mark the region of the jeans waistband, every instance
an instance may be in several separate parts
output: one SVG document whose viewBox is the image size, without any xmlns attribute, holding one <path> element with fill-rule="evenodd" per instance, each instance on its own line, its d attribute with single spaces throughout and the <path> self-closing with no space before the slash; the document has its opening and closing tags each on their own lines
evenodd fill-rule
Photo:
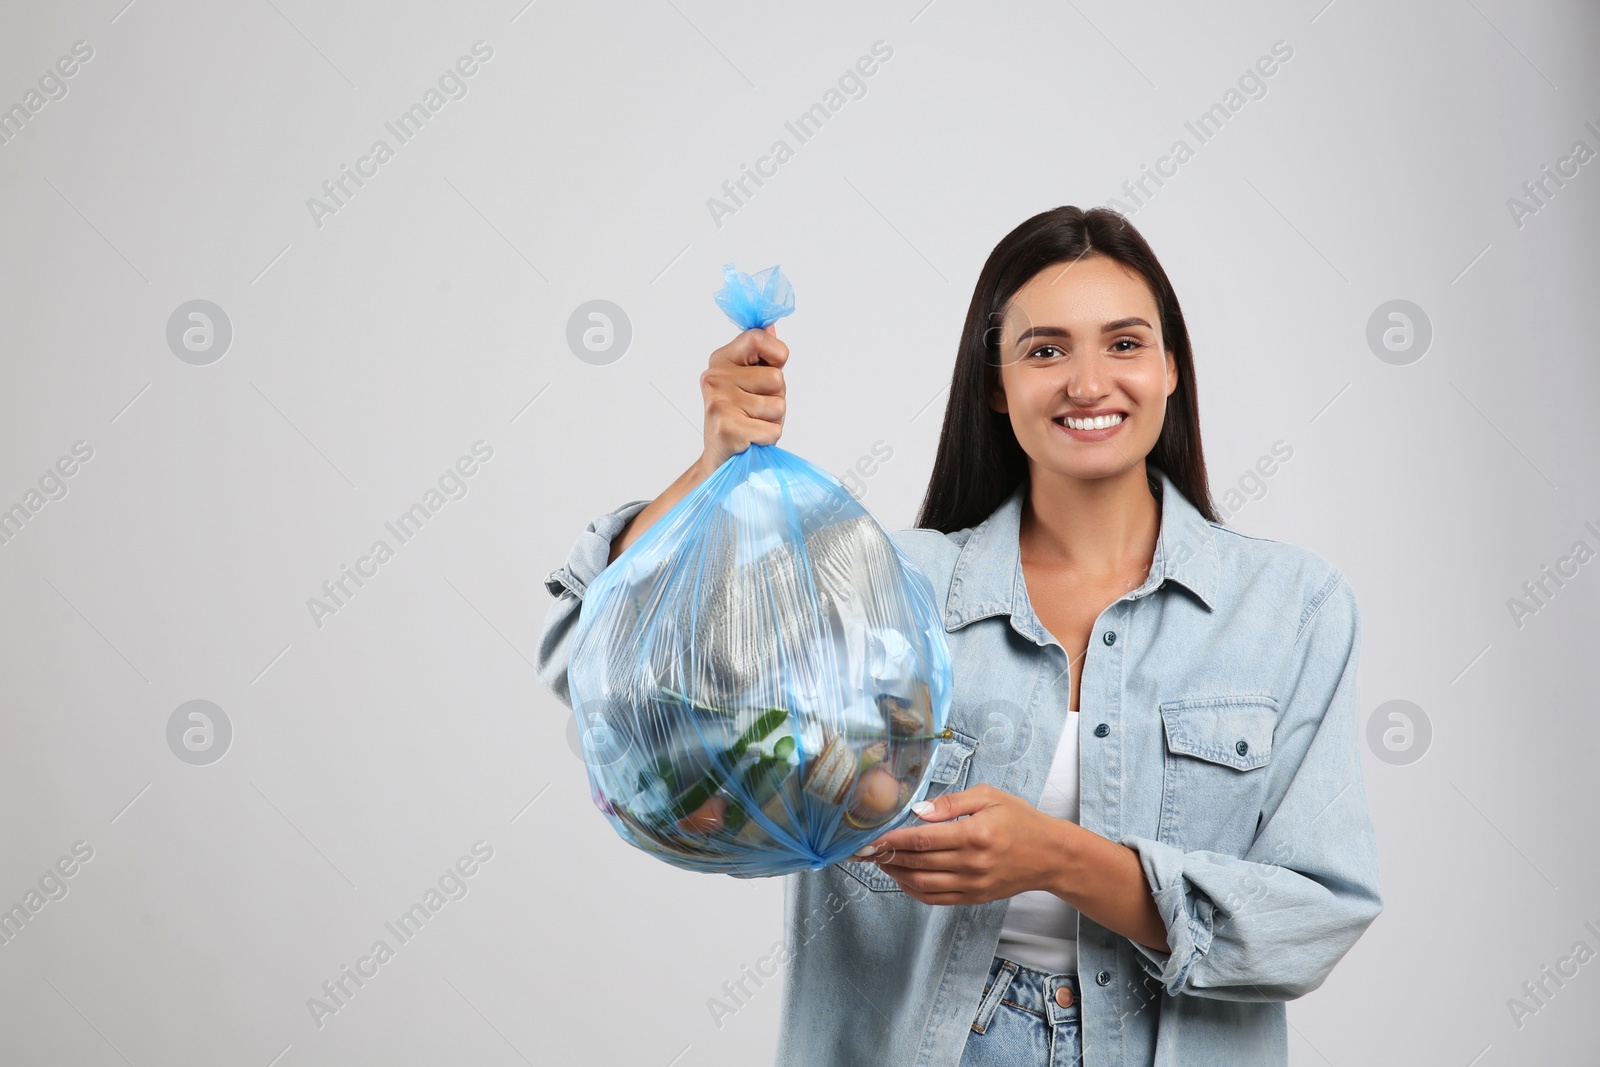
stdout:
<svg viewBox="0 0 1600 1067">
<path fill-rule="evenodd" d="M 1059 1023 L 1077 1022 L 1080 1017 L 1080 985 L 1077 973 L 1051 973 L 1028 967 L 997 955 L 991 962 L 989 995 L 985 997 L 981 1012 L 985 1023 L 1002 1002 L 1008 1002 L 1014 1006 L 1041 1016 L 1053 1026 Z M 1067 989 L 1070 995 L 1064 997 L 1058 992 Z M 1062 999 L 1069 1001 L 1066 1005 L 1061 1004 Z"/>
</svg>

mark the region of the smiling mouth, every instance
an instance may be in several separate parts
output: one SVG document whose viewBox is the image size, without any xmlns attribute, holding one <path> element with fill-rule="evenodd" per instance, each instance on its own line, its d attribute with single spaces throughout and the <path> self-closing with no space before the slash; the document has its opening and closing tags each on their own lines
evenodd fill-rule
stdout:
<svg viewBox="0 0 1600 1067">
<path fill-rule="evenodd" d="M 1067 428 L 1077 430 L 1093 430 L 1110 428 L 1123 422 L 1127 417 L 1125 413 L 1116 413 L 1090 418 L 1079 418 L 1068 416 L 1055 417 L 1052 421 Z"/>
</svg>

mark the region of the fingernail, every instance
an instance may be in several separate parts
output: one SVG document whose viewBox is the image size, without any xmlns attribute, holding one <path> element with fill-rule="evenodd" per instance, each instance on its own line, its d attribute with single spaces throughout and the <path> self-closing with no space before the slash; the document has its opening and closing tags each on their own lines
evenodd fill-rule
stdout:
<svg viewBox="0 0 1600 1067">
<path fill-rule="evenodd" d="M 876 846 L 869 844 L 854 852 L 854 856 L 860 858 L 869 856 L 873 854 L 877 851 Z"/>
<path fill-rule="evenodd" d="M 928 801 L 922 801 L 912 806 L 911 810 L 920 817 L 924 817 L 931 813 L 934 807 L 933 803 Z"/>
</svg>

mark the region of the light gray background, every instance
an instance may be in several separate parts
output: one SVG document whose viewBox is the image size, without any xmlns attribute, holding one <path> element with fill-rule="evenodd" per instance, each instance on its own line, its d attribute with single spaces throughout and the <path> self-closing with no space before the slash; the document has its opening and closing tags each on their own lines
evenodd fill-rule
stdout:
<svg viewBox="0 0 1600 1067">
<path fill-rule="evenodd" d="M 1289 1007 L 1294 1065 L 1594 1063 L 1600 962 L 1589 962 L 1519 1027 L 1506 1002 L 1600 928 L 1593 788 L 1600 751 L 1594 694 L 1600 563 L 1590 562 L 1519 628 L 1506 602 L 1600 526 L 1594 320 L 1600 162 L 1589 163 L 1519 228 L 1506 202 L 1581 140 L 1600 150 L 1599 13 L 1581 0 L 1008 4 L 506 3 L 320 5 L 301 0 L 93 2 L 8 7 L 0 24 L 0 106 L 18 102 L 79 39 L 95 54 L 0 152 L 0 507 L 11 508 L 80 439 L 94 454 L 0 551 L 0 906 L 16 904 L 81 839 L 94 855 L 0 952 L 0 1059 L 9 1064 L 614 1063 L 655 1067 L 771 1062 L 781 992 L 774 980 L 719 1029 L 706 1002 L 781 939 L 782 882 L 691 876 L 625 847 L 593 808 L 565 712 L 529 665 L 549 599 L 541 584 L 591 516 L 665 486 L 699 452 L 697 371 L 732 331 L 711 300 L 723 264 L 784 267 L 797 287 L 785 446 L 841 474 L 881 439 L 894 453 L 864 489 L 885 525 L 908 526 L 926 484 L 959 327 L 984 256 L 1008 229 L 1046 207 L 1107 203 L 1281 39 L 1294 57 L 1133 216 L 1171 274 L 1193 332 L 1210 476 L 1218 499 L 1281 439 L 1294 454 L 1231 519 L 1240 530 L 1311 547 L 1346 572 L 1364 612 L 1362 711 L 1412 700 L 1433 727 L 1425 758 L 1397 766 L 1364 751 L 1387 909 L 1321 989 Z M 495 851 L 452 900 L 320 1029 L 306 1005 L 481 838 Z M 479 439 L 494 457 L 320 629 L 306 605 Z M 480 39 L 494 55 L 337 214 L 314 223 L 307 204 Z M 230 350 L 205 367 L 178 360 L 165 342 L 168 316 L 195 298 L 220 305 L 234 328 Z M 1435 334 L 1421 361 L 1394 367 L 1367 346 L 1368 317 L 1394 298 L 1420 305 Z M 632 321 L 631 348 L 608 366 L 580 361 L 564 340 L 574 308 L 613 300 Z M 222 759 L 197 767 L 168 748 L 168 718 L 196 698 L 223 708 L 234 734 Z M 784 130 L 879 39 L 894 55 L 808 144 Z M 781 137 L 796 155 L 720 228 L 705 201 Z"/>
</svg>

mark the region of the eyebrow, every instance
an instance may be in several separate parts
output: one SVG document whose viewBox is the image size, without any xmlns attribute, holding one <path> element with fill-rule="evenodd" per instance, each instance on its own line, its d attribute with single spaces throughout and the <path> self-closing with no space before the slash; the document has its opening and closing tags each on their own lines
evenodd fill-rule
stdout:
<svg viewBox="0 0 1600 1067">
<path fill-rule="evenodd" d="M 1034 337 L 1053 337 L 1070 338 L 1072 333 L 1064 328 L 1052 326 L 1036 326 L 1024 331 L 1014 343 L 1020 344 Z M 1141 317 L 1133 316 L 1107 322 L 1101 328 L 1101 333 L 1108 333 L 1134 326 L 1142 326 L 1146 328 L 1152 328 L 1148 322 Z"/>
</svg>

